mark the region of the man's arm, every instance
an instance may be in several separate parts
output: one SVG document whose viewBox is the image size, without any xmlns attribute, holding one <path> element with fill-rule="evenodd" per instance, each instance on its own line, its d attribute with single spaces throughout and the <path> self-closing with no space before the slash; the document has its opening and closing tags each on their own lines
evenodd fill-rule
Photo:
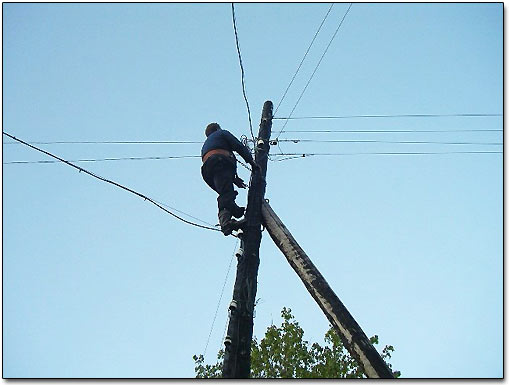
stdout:
<svg viewBox="0 0 509 385">
<path fill-rule="evenodd" d="M 235 136 L 228 131 L 227 132 L 226 136 L 231 145 L 232 149 L 240 155 L 246 162 L 255 167 L 257 167 L 251 154 L 248 148 L 241 143 Z"/>
</svg>

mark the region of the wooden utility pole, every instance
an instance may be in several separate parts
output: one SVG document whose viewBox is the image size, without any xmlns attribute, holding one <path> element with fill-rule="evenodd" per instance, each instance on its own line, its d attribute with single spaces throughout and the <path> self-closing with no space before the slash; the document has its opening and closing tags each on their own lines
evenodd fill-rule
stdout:
<svg viewBox="0 0 509 385">
<path fill-rule="evenodd" d="M 307 289 L 338 333 L 344 345 L 363 369 L 368 378 L 393 378 L 393 374 L 371 343 L 355 320 L 327 283 L 325 279 L 311 261 L 304 251 L 298 244 L 291 234 L 274 212 L 266 200 L 262 206 L 262 213 L 265 227 L 275 243 L 285 256 L 292 267 L 299 276 Z"/>
<path fill-rule="evenodd" d="M 273 105 L 271 101 L 266 101 L 263 106 L 261 122 L 259 128 L 259 132 L 254 144 L 255 150 L 255 161 L 260 166 L 259 170 L 252 170 L 246 213 L 247 222 L 241 236 L 241 251 L 237 255 L 238 259 L 236 279 L 234 287 L 233 298 L 229 309 L 230 315 L 227 335 L 225 339 L 225 354 L 223 364 L 223 378 L 249 378 L 250 374 L 251 343 L 253 331 L 253 321 L 254 305 L 257 288 L 257 280 L 259 261 L 259 250 L 261 239 L 261 230 L 262 216 L 261 209 L 266 187 L 266 178 L 267 164 L 272 123 L 272 115 Z"/>
</svg>

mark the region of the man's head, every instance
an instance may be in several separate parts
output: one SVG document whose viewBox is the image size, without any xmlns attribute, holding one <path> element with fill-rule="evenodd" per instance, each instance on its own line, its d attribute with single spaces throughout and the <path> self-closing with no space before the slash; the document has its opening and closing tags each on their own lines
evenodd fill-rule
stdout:
<svg viewBox="0 0 509 385">
<path fill-rule="evenodd" d="M 221 130 L 221 128 L 219 124 L 217 123 L 211 123 L 209 124 L 208 124 L 205 131 L 205 135 L 208 137 L 211 134 L 216 131 Z"/>
</svg>

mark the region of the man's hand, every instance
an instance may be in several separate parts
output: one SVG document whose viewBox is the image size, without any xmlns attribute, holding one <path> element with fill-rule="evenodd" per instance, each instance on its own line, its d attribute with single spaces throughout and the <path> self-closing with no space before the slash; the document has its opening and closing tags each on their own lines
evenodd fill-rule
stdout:
<svg viewBox="0 0 509 385">
<path fill-rule="evenodd" d="M 237 175 L 236 175 L 233 181 L 233 182 L 236 186 L 240 188 L 244 188 L 244 190 L 247 186 L 243 180 Z"/>
</svg>

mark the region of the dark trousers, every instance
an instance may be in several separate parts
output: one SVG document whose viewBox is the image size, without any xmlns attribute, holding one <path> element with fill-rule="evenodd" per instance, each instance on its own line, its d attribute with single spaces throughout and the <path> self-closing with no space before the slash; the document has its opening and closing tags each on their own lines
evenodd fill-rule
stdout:
<svg viewBox="0 0 509 385">
<path fill-rule="evenodd" d="M 206 183 L 215 191 L 219 194 L 217 199 L 218 203 L 218 210 L 227 209 L 231 212 L 235 206 L 235 198 L 238 193 L 234 190 L 233 181 L 236 174 L 236 163 L 235 158 L 219 154 L 214 154 L 208 158 L 201 168 L 202 176 Z"/>
</svg>

